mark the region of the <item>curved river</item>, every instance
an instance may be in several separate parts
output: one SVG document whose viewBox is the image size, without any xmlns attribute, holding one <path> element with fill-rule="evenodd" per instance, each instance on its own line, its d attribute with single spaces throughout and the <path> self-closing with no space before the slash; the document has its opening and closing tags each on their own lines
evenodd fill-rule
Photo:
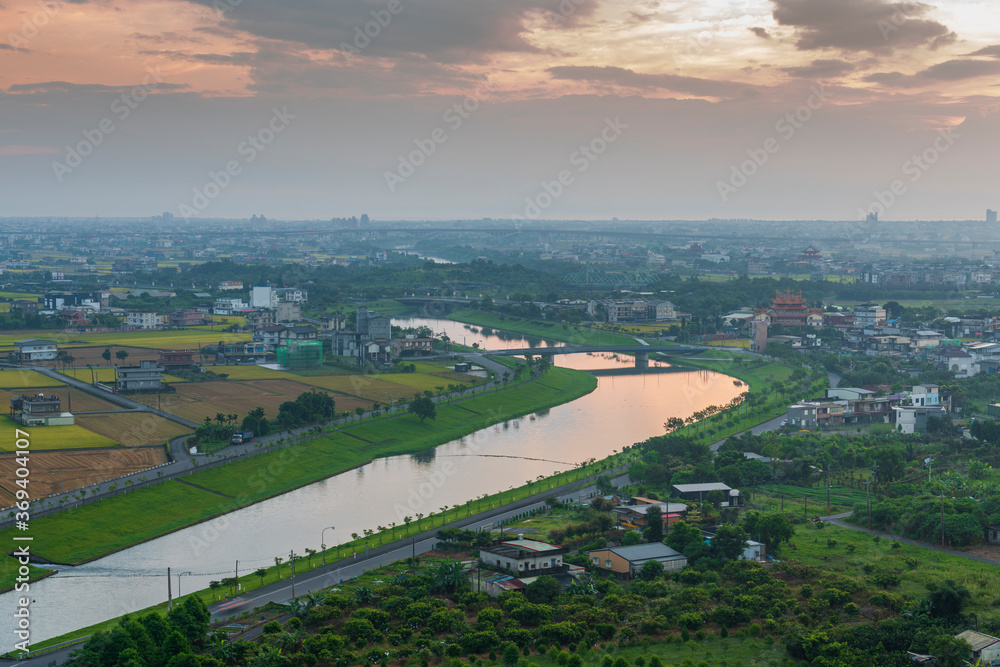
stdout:
<svg viewBox="0 0 1000 667">
<path fill-rule="evenodd" d="M 486 493 L 494 493 L 573 466 L 592 457 L 600 459 L 626 446 L 663 432 L 663 423 L 671 416 L 685 417 L 708 405 L 726 403 L 741 392 L 732 378 L 709 371 L 600 376 L 597 389 L 587 396 L 543 412 L 492 426 L 423 454 L 389 457 L 216 519 L 131 548 L 79 567 L 62 567 L 59 574 L 31 585 L 33 643 L 167 600 L 166 569 L 172 568 L 175 597 L 178 592 L 178 573 L 191 573 L 179 578 L 181 592 L 209 587 L 208 582 L 232 575 L 238 559 L 241 575 L 274 563 L 274 557 L 319 548 L 324 527 L 337 526 L 325 534 L 328 546 L 349 540 L 352 532 L 400 521 L 396 509 L 415 498 L 423 502 L 412 514 L 436 512 L 443 506 L 460 504 Z M 454 341 L 488 348 L 544 346 L 550 343 L 505 334 L 484 335 L 479 328 L 439 319 L 395 318 L 395 325 L 428 326 L 436 333 L 446 332 Z M 631 357 L 580 355 L 555 356 L 556 364 L 586 371 L 631 368 Z M 14 647 L 12 616 L 4 614 L 0 626 L 3 650 Z M 12 609 L 14 592 L 0 596 L 0 608 Z M 433 495 L 425 501 L 417 491 L 435 488 Z"/>
</svg>

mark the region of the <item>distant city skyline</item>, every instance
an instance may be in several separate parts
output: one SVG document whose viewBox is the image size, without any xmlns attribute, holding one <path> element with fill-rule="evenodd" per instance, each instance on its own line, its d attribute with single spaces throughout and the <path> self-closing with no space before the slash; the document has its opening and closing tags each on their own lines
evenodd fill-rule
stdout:
<svg viewBox="0 0 1000 667">
<path fill-rule="evenodd" d="M 1000 37 L 1000 6 L 969 0 L 933 4 L 871 0 L 726 0 L 629 3 L 613 0 L 511 0 L 480 5 L 454 0 L 337 0 L 323 6 L 301 0 L 150 0 L 9 0 L 0 7 L 0 174 L 4 196 L 0 216 L 145 217 L 167 210 L 177 217 L 322 219 L 366 212 L 377 220 L 521 219 L 638 219 L 862 220 L 874 210 L 881 220 L 980 220 L 1000 206 L 994 163 L 1000 148 Z"/>
</svg>

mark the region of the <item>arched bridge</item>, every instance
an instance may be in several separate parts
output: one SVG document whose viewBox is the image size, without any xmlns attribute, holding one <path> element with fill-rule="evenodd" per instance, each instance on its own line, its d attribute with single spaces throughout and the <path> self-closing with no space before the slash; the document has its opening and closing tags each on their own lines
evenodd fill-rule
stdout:
<svg viewBox="0 0 1000 667">
<path fill-rule="evenodd" d="M 676 345 L 668 346 L 635 345 L 619 344 L 618 345 L 566 346 L 539 348 L 511 348 L 496 350 L 481 350 L 482 354 L 501 356 L 520 356 L 529 355 L 550 357 L 554 355 L 608 352 L 628 354 L 634 355 L 636 368 L 648 368 L 649 353 L 658 353 L 668 356 L 687 356 L 703 352 L 708 348 L 693 346 Z"/>
</svg>

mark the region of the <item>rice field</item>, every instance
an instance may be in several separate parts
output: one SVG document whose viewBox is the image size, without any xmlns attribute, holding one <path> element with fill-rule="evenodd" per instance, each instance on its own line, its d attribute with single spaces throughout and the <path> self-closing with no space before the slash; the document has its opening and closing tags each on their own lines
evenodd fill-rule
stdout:
<svg viewBox="0 0 1000 667">
<path fill-rule="evenodd" d="M 0 416 L 0 432 L 10 436 L 17 427 L 30 433 L 30 451 L 37 452 L 54 450 L 119 447 L 118 443 L 104 436 L 77 425 L 55 426 L 40 426 L 24 428 L 18 423 L 6 416 Z M 15 451 L 13 436 L 0 438 L 0 452 L 11 452 Z"/>
<path fill-rule="evenodd" d="M 281 403 L 294 400 L 301 394 L 311 390 L 309 386 L 285 380 L 226 381 L 178 384 L 176 393 L 161 395 L 161 409 L 198 423 L 202 422 L 207 417 L 214 420 L 216 414 L 237 414 L 241 420 L 250 410 L 262 406 L 268 419 L 275 418 Z M 156 406 L 156 394 L 130 397 L 149 406 Z M 339 412 L 348 408 L 336 397 Z"/>
<path fill-rule="evenodd" d="M 58 396 L 62 401 L 62 409 L 68 412 L 74 412 L 98 410 L 122 410 L 121 406 L 79 390 L 72 390 L 67 386 L 57 387 L 21 389 L 9 390 L 0 390 L 0 405 L 9 405 L 8 400 L 23 395 L 30 395 L 41 393 L 51 396 Z"/>
<path fill-rule="evenodd" d="M 140 447 L 164 444 L 175 437 L 192 433 L 191 429 L 154 414 L 137 412 L 120 412 L 118 413 L 79 415 L 76 420 L 78 425 L 116 441 L 127 447 Z"/>
<path fill-rule="evenodd" d="M 57 380 L 32 370 L 16 369 L 9 369 L 0 371 L 0 389 L 14 389 L 37 388 L 56 387 L 65 386 L 65 384 Z"/>
<path fill-rule="evenodd" d="M 41 497 L 51 494 L 75 489 L 117 477 L 121 475 L 149 468 L 167 462 L 164 448 L 141 448 L 97 451 L 79 451 L 37 452 L 31 455 L 31 497 Z M 13 493 L 17 488 L 11 482 L 16 479 L 15 472 L 16 463 L 14 454 L 0 454 L 0 506 L 10 506 L 14 499 Z"/>
<path fill-rule="evenodd" d="M 274 370 L 260 366 L 250 365 L 231 365 L 229 366 L 211 366 L 210 370 L 215 373 L 223 373 L 228 374 L 229 379 L 242 380 L 258 380 L 281 379 L 293 381 L 298 381 L 300 377 L 289 372 Z"/>
<path fill-rule="evenodd" d="M 13 349 L 15 341 L 33 337 L 56 340 L 61 348 L 86 347 L 100 347 L 102 351 L 106 347 L 135 347 L 151 349 L 196 349 L 201 346 L 222 341 L 226 342 L 247 341 L 251 340 L 251 334 L 223 332 L 225 325 L 216 325 L 217 330 L 206 329 L 200 330 L 196 329 L 153 331 L 118 331 L 93 333 L 88 331 L 84 333 L 46 330 L 40 331 L 20 331 L 16 333 L 0 334 L 0 349 Z"/>
<path fill-rule="evenodd" d="M 74 368 L 60 369 L 59 372 L 77 380 L 89 383 L 93 381 L 104 383 L 113 384 L 116 380 L 116 374 L 115 367 L 111 367 L 103 366 L 90 369 L 86 368 Z M 186 382 L 186 380 L 167 374 L 163 374 L 163 381 L 170 383 L 177 383 Z M 133 361 L 131 354 L 126 360 L 126 365 L 134 365 L 138 361 Z"/>
</svg>

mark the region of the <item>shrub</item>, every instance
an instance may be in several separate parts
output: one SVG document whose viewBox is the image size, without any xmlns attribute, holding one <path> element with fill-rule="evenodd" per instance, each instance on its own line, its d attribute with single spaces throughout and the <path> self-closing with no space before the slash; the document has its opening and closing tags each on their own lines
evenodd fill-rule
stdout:
<svg viewBox="0 0 1000 667">
<path fill-rule="evenodd" d="M 278 634 L 283 630 L 281 625 L 278 621 L 274 620 L 265 624 L 262 629 L 262 633 L 266 635 L 273 634 Z"/>
</svg>

